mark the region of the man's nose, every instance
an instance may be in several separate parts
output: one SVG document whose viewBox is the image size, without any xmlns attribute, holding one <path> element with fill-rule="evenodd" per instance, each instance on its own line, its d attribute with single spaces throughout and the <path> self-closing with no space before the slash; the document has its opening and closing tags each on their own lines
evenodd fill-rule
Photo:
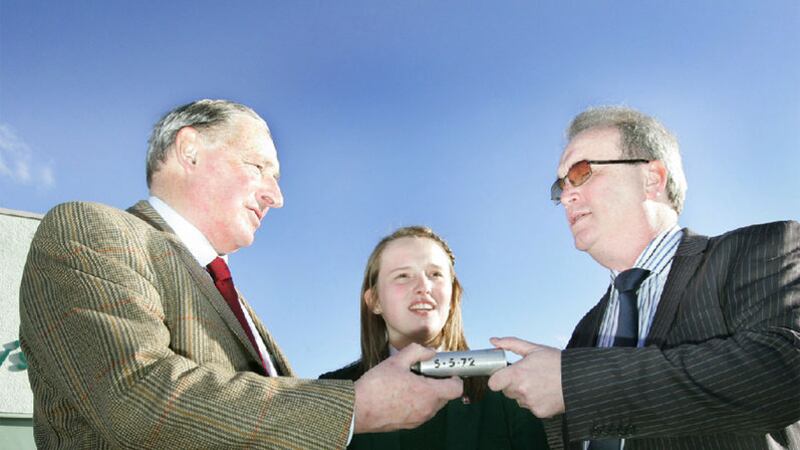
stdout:
<svg viewBox="0 0 800 450">
<path fill-rule="evenodd" d="M 579 189 L 571 184 L 569 180 L 565 180 L 563 184 L 560 200 L 561 204 L 565 205 L 575 201 L 577 198 L 579 193 Z"/>
<path fill-rule="evenodd" d="M 277 179 L 270 177 L 266 177 L 264 181 L 263 186 L 259 195 L 259 202 L 263 208 L 269 207 L 272 208 L 278 208 L 282 207 L 284 203 L 284 199 Z"/>
</svg>

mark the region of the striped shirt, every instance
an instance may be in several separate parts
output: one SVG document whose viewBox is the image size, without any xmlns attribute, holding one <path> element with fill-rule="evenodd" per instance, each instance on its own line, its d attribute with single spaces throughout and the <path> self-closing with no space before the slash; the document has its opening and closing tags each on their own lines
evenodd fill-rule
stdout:
<svg viewBox="0 0 800 450">
<path fill-rule="evenodd" d="M 639 313 L 639 328 L 638 346 L 642 346 L 649 332 L 672 264 L 673 259 L 683 235 L 681 227 L 676 224 L 671 228 L 662 232 L 651 241 L 635 262 L 633 267 L 650 270 L 651 274 L 644 280 L 638 292 L 637 302 Z M 608 304 L 601 324 L 597 343 L 597 347 L 612 347 L 618 324 L 619 294 L 614 287 L 614 280 L 619 273 L 612 270 L 610 276 L 611 292 Z"/>
<path fill-rule="evenodd" d="M 671 228 L 658 234 L 647 246 L 637 259 L 632 267 L 650 270 L 650 275 L 643 281 L 638 291 L 637 304 L 639 312 L 639 322 L 638 327 L 639 333 L 637 346 L 641 347 L 648 334 L 676 252 L 683 235 L 681 227 L 676 224 Z M 601 324 L 597 343 L 597 347 L 612 347 L 618 325 L 619 293 L 614 287 L 614 281 L 619 272 L 611 270 L 610 277 L 611 292 L 607 307 Z M 590 441 L 582 441 L 583 450 L 587 449 Z M 625 449 L 625 440 L 621 439 L 621 449 Z"/>
</svg>

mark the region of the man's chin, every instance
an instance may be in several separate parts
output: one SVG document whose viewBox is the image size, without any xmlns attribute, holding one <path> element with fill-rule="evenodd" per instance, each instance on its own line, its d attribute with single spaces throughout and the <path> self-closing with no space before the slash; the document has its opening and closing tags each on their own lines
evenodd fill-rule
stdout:
<svg viewBox="0 0 800 450">
<path fill-rule="evenodd" d="M 253 235 L 252 234 L 249 238 L 244 240 L 239 247 L 240 248 L 248 247 L 252 245 L 253 244 L 255 240 Z"/>
<path fill-rule="evenodd" d="M 574 245 L 577 250 L 585 252 L 591 248 L 592 244 L 595 240 L 591 238 L 591 233 L 587 230 L 582 230 L 577 232 L 573 233 Z"/>
<path fill-rule="evenodd" d="M 574 236 L 574 245 L 577 250 L 582 251 L 587 251 L 589 247 L 587 243 L 583 240 L 581 239 L 576 236 L 575 238 Z"/>
<path fill-rule="evenodd" d="M 255 239 L 253 234 L 242 235 L 239 239 L 237 239 L 235 248 L 226 253 L 233 253 L 242 248 L 248 247 L 253 244 Z"/>
</svg>

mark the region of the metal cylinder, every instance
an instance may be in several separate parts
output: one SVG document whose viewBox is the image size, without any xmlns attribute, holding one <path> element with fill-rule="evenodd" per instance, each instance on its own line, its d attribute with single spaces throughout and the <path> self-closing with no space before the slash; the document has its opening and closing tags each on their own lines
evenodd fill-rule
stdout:
<svg viewBox="0 0 800 450">
<path fill-rule="evenodd" d="M 419 362 L 412 366 L 411 370 L 422 375 L 433 377 L 442 378 L 453 376 L 465 377 L 476 376 L 488 376 L 503 368 L 508 366 L 504 349 L 491 349 L 450 352 L 438 352 L 433 359 Z"/>
</svg>

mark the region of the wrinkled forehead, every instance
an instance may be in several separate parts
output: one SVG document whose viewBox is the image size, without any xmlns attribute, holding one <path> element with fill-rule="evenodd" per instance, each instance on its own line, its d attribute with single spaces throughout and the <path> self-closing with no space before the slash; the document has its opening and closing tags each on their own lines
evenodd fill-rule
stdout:
<svg viewBox="0 0 800 450">
<path fill-rule="evenodd" d="M 264 121 L 248 116 L 243 116 L 239 121 L 232 126 L 232 132 L 229 138 L 230 142 L 235 143 L 239 150 L 257 156 L 277 162 L 277 150 L 268 127 Z"/>
<path fill-rule="evenodd" d="M 611 160 L 621 158 L 620 135 L 619 130 L 614 127 L 603 127 L 601 128 L 591 128 L 583 131 L 576 135 L 568 144 L 562 153 L 557 169 L 557 175 L 559 178 L 564 176 L 571 166 L 582 160 Z"/>
</svg>

